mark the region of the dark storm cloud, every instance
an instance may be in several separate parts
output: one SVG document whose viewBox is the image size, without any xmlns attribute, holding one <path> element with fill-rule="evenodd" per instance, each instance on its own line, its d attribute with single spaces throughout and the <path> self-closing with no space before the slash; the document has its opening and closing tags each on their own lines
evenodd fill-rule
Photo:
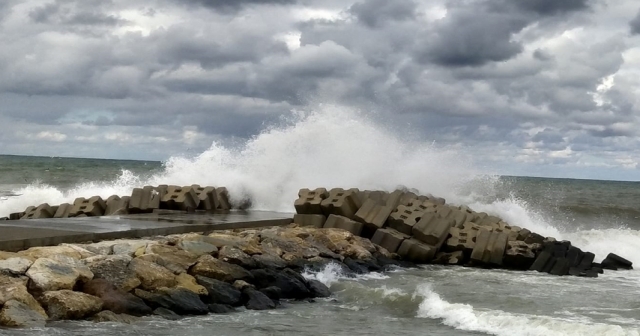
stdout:
<svg viewBox="0 0 640 336">
<path fill-rule="evenodd" d="M 563 0 L 559 1 L 555 0 L 509 0 L 509 2 L 524 10 L 531 11 L 543 15 L 553 15 L 575 11 L 583 10 L 589 8 L 590 0 Z"/>
<path fill-rule="evenodd" d="M 365 0 L 367 1 L 357 3 L 351 6 L 349 10 L 351 14 L 355 15 L 362 23 L 372 28 L 382 26 L 386 21 L 391 20 L 399 21 L 413 19 L 415 18 L 416 4 L 414 0 L 396 0 L 392 1 L 382 0 Z"/>
<path fill-rule="evenodd" d="M 116 26 L 125 23 L 126 21 L 116 16 L 101 12 L 107 6 L 112 5 L 113 1 L 101 1 L 89 0 L 79 3 L 75 3 L 65 0 L 56 0 L 55 2 L 47 3 L 33 9 L 29 12 L 29 16 L 35 23 L 43 23 L 69 25 L 82 25 L 91 26 L 95 25 L 102 26 Z"/>
<path fill-rule="evenodd" d="M 629 22 L 631 33 L 631 34 L 635 35 L 636 34 L 640 34 L 640 11 L 638 11 L 638 13 L 635 17 L 634 19 Z"/>
</svg>

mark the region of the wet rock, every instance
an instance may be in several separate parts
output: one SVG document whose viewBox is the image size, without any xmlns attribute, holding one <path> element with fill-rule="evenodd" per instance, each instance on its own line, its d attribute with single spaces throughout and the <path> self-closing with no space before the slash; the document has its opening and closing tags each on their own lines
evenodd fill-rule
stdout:
<svg viewBox="0 0 640 336">
<path fill-rule="evenodd" d="M 290 269 L 286 269 L 279 271 L 263 269 L 258 269 L 250 271 L 254 275 L 254 280 L 253 282 L 258 289 L 274 286 L 279 287 L 282 292 L 282 298 L 289 299 L 302 299 L 310 297 L 311 293 L 306 284 L 306 280 L 301 275 Z"/>
<path fill-rule="evenodd" d="M 44 309 L 40 305 L 37 301 L 28 291 L 25 285 L 21 283 L 12 283 L 5 285 L 0 285 L 0 306 L 5 304 L 10 301 L 17 301 L 22 303 L 28 306 L 32 310 L 42 315 L 46 319 L 48 317 Z"/>
<path fill-rule="evenodd" d="M 131 324 L 137 322 L 139 318 L 130 315 L 124 314 L 117 314 L 109 310 L 105 310 L 98 313 L 91 318 L 91 321 L 98 323 L 103 322 L 112 322 L 126 324 Z"/>
<path fill-rule="evenodd" d="M 143 316 L 151 314 L 152 310 L 149 306 L 145 304 L 143 300 L 132 294 L 116 287 L 116 286 L 104 279 L 94 279 L 84 285 L 83 292 L 90 295 L 95 296 L 103 300 L 103 308 L 117 314 L 124 314 L 136 316 Z"/>
<path fill-rule="evenodd" d="M 358 274 L 365 274 L 369 272 L 377 272 L 383 270 L 377 263 L 374 259 L 357 260 L 350 258 L 345 258 L 344 263 L 346 265 L 354 272 Z"/>
<path fill-rule="evenodd" d="M 207 302 L 233 306 L 238 306 L 242 305 L 242 293 L 230 284 L 226 282 L 202 276 L 196 276 L 196 281 L 208 291 L 208 298 Z"/>
<path fill-rule="evenodd" d="M 311 292 L 311 297 L 318 297 L 322 298 L 329 297 L 331 296 L 331 292 L 327 286 L 321 282 L 317 280 L 313 279 L 309 279 L 311 280 L 307 280 L 307 285 Z"/>
<path fill-rule="evenodd" d="M 54 255 L 49 258 L 40 258 L 35 261 L 26 273 L 31 280 L 31 284 L 34 289 L 38 291 L 54 291 L 64 289 L 73 289 L 77 282 L 87 282 L 93 278 L 93 273 L 82 262 L 64 255 Z"/>
<path fill-rule="evenodd" d="M 182 317 L 171 310 L 162 307 L 158 307 L 160 308 L 157 308 L 153 311 L 154 315 L 157 315 L 165 319 L 169 320 L 173 320 L 173 321 L 182 319 Z"/>
<path fill-rule="evenodd" d="M 601 267 L 604 269 L 608 269 L 613 270 L 622 269 L 629 270 L 633 269 L 632 262 L 624 258 L 613 253 L 609 253 L 605 259 L 601 263 Z"/>
<path fill-rule="evenodd" d="M 235 311 L 234 308 L 228 305 L 221 304 L 217 304 L 213 303 L 215 304 L 210 304 L 208 305 L 209 311 L 210 313 L 217 314 L 225 314 L 230 313 Z"/>
<path fill-rule="evenodd" d="M 104 256 L 97 256 L 88 258 L 83 260 L 85 264 L 91 271 L 94 275 L 94 278 L 104 279 L 113 284 L 117 287 L 127 292 L 139 286 L 141 283 L 134 271 L 129 268 L 129 264 L 133 259 L 127 255 L 106 255 Z"/>
<path fill-rule="evenodd" d="M 0 273 L 10 274 L 15 276 L 24 275 L 29 268 L 33 263 L 32 259 L 19 257 L 15 257 L 13 258 L 9 258 L 4 260 L 0 260 Z"/>
<path fill-rule="evenodd" d="M 259 255 L 253 255 L 252 258 L 255 263 L 255 268 L 278 269 L 282 269 L 287 267 L 287 262 L 280 257 L 276 255 L 264 254 Z"/>
<path fill-rule="evenodd" d="M 251 282 L 253 277 L 252 274 L 240 266 L 231 264 L 215 258 L 209 255 L 204 255 L 199 258 L 197 263 L 190 269 L 190 274 L 197 276 L 198 275 L 207 277 L 231 283 L 237 280 L 243 280 Z"/>
<path fill-rule="evenodd" d="M 277 304 L 279 301 L 282 297 L 282 291 L 279 287 L 273 286 L 272 286 L 260 289 L 260 292 L 264 293 L 264 294 Z"/>
<path fill-rule="evenodd" d="M 204 315 L 208 313 L 208 307 L 200 299 L 198 295 L 184 288 L 162 288 L 155 292 L 149 292 L 139 289 L 134 290 L 135 295 L 139 297 L 152 306 L 161 307 L 171 310 L 180 315 Z"/>
<path fill-rule="evenodd" d="M 276 304 L 268 297 L 263 293 L 257 290 L 250 288 L 248 288 L 243 291 L 243 295 L 246 297 L 246 301 L 245 308 L 252 310 L 267 310 L 276 308 Z"/>
<path fill-rule="evenodd" d="M 80 292 L 76 292 L 69 290 L 60 290 L 58 291 L 53 291 L 45 292 L 39 299 L 46 311 L 49 317 L 54 320 L 63 320 L 82 319 L 95 314 L 101 311 L 103 306 L 103 302 L 100 298 Z"/>
<path fill-rule="evenodd" d="M 44 327 L 46 323 L 46 317 L 30 308 L 29 306 L 19 301 L 11 300 L 5 303 L 0 311 L 0 326 L 11 327 L 21 327 L 25 328 Z"/>
<path fill-rule="evenodd" d="M 130 262 L 129 267 L 136 275 L 141 282 L 141 286 L 143 289 L 152 290 L 162 287 L 173 287 L 177 284 L 174 273 L 165 268 L 152 262 L 150 262 L 136 258 Z"/>
<path fill-rule="evenodd" d="M 233 283 L 233 287 L 240 291 L 241 291 L 248 287 L 255 288 L 255 286 L 246 282 L 246 281 L 241 280 L 237 280 Z"/>
<path fill-rule="evenodd" d="M 255 260 L 250 256 L 239 249 L 231 246 L 224 246 L 219 250 L 218 255 L 218 259 L 232 264 L 240 266 L 244 268 L 255 268 L 257 264 Z"/>
</svg>

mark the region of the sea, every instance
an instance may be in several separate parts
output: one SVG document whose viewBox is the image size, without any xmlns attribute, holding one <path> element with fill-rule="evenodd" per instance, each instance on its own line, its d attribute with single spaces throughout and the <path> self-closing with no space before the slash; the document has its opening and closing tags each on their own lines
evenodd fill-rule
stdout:
<svg viewBox="0 0 640 336">
<path fill-rule="evenodd" d="M 598 261 L 612 251 L 630 260 L 640 269 L 640 183 L 632 182 L 502 176 L 485 171 L 467 155 L 454 148 L 446 148 L 382 126 L 377 122 L 342 113 L 308 114 L 294 121 L 270 128 L 242 143 L 231 145 L 213 143 L 209 149 L 195 156 L 173 156 L 162 162 L 0 155 L 0 217 L 46 202 L 52 205 L 72 201 L 77 197 L 127 195 L 134 187 L 161 184 L 227 186 L 233 199 L 251 198 L 255 210 L 294 212 L 293 203 L 300 188 L 333 187 L 392 190 L 399 187 L 443 197 L 451 204 L 465 204 L 476 210 L 499 216 L 509 223 L 561 240 L 569 240 L 576 246 L 595 253 Z M 429 265 L 416 269 L 398 269 L 388 273 L 372 273 L 354 278 L 340 273 L 339 268 L 329 264 L 323 271 L 303 275 L 322 281 L 333 291 L 332 297 L 311 302 L 285 302 L 280 308 L 270 311 L 240 311 L 231 314 L 190 317 L 175 322 L 149 316 L 131 325 L 84 322 L 55 322 L 42 329 L 0 330 L 0 335 L 279 335 L 565 335 L 640 335 L 640 270 L 609 271 L 597 278 L 559 277 L 528 271 L 493 270 Z"/>
</svg>

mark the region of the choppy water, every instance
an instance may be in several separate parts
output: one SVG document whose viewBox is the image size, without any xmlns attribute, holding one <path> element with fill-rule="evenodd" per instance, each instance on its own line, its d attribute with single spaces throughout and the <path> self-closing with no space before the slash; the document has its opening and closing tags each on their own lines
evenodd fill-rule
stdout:
<svg viewBox="0 0 640 336">
<path fill-rule="evenodd" d="M 293 212 L 292 203 L 300 187 L 358 187 L 362 189 L 391 189 L 403 185 L 444 197 L 451 203 L 470 205 L 473 209 L 500 216 L 510 223 L 561 239 L 568 239 L 581 248 L 594 252 L 599 260 L 611 252 L 619 253 L 640 266 L 640 183 L 626 182 L 489 176 L 474 167 L 469 156 L 456 150 L 438 148 L 399 134 L 343 109 L 328 108 L 321 113 L 311 114 L 282 127 L 267 130 L 241 146 L 230 148 L 215 144 L 197 157 L 171 159 L 164 163 L 126 161 L 0 156 L 0 217 L 44 201 L 53 204 L 69 201 L 79 196 L 129 194 L 133 187 L 148 184 L 197 184 L 229 187 L 232 196 L 251 195 L 256 209 Z M 176 322 L 148 319 L 131 326 L 77 322 L 56 324 L 46 330 L 4 331 L 0 333 L 32 335 L 170 335 L 390 335 L 640 335 L 640 271 L 609 272 L 599 278 L 554 277 L 544 274 L 462 268 L 427 267 L 419 270 L 407 270 L 385 275 L 372 275 L 356 279 L 344 279 L 330 269 L 320 274 L 307 274 L 330 284 L 335 294 L 331 300 L 289 304 L 285 308 L 267 312 L 245 312 L 228 315 L 191 318 Z"/>
</svg>

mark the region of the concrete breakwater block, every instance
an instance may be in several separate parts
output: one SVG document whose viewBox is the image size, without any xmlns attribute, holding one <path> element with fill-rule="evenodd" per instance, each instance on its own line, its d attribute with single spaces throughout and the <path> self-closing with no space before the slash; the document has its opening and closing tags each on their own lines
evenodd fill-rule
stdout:
<svg viewBox="0 0 640 336">
<path fill-rule="evenodd" d="M 504 266 L 510 268 L 514 269 L 525 270 L 530 269 L 532 265 L 536 258 L 535 250 L 539 248 L 537 245 L 527 244 L 523 241 L 514 241 L 510 240 L 507 244 L 503 262 Z"/>
<path fill-rule="evenodd" d="M 415 224 L 422 218 L 426 211 L 435 211 L 435 207 L 432 203 L 416 202 L 411 202 L 406 205 L 399 205 L 390 215 L 387 221 L 387 225 L 396 230 L 406 234 L 411 235 Z"/>
<path fill-rule="evenodd" d="M 453 219 L 447 219 L 442 217 L 434 212 L 429 212 L 423 214 L 419 221 L 413 226 L 412 231 L 413 237 L 425 243 L 435 247 L 438 249 L 442 246 L 455 222 Z"/>
<path fill-rule="evenodd" d="M 411 236 L 407 235 L 395 230 L 390 228 L 377 230 L 371 239 L 371 242 L 380 246 L 392 253 L 396 253 L 401 245 L 403 241 L 411 238 Z"/>
<path fill-rule="evenodd" d="M 329 215 L 324 225 L 324 228 L 336 228 L 343 229 L 350 232 L 355 235 L 359 236 L 362 232 L 363 224 L 352 220 L 348 218 L 343 216 L 333 215 Z"/>
<path fill-rule="evenodd" d="M 59 205 L 53 217 L 54 218 L 65 218 L 70 217 L 70 213 L 73 207 L 73 205 L 69 203 L 64 203 L 60 205 Z"/>
<path fill-rule="evenodd" d="M 609 253 L 605 259 L 601 262 L 602 268 L 607 269 L 613 270 L 622 269 L 629 270 L 633 269 L 632 262 L 618 255 L 613 253 Z"/>
<path fill-rule="evenodd" d="M 476 238 L 481 227 L 471 222 L 465 222 L 461 228 L 455 227 L 450 229 L 450 238 L 446 242 L 444 248 L 447 252 L 462 251 L 469 255 L 475 247 L 476 242 Z"/>
<path fill-rule="evenodd" d="M 324 214 L 328 216 L 332 214 L 349 218 L 354 219 L 356 213 L 361 206 L 359 197 L 358 196 L 359 190 L 356 188 L 349 189 L 335 188 L 329 191 L 328 197 L 321 202 L 321 207 Z"/>
<path fill-rule="evenodd" d="M 56 209 L 52 208 L 49 204 L 45 203 L 37 206 L 38 207 L 31 206 L 27 208 L 23 214 L 20 219 L 27 219 L 48 218 L 52 218 L 55 213 Z"/>
<path fill-rule="evenodd" d="M 230 210 L 231 208 L 228 190 L 224 187 L 217 187 L 219 188 L 215 188 L 217 200 L 218 200 L 217 210 L 221 210 L 223 211 Z"/>
<path fill-rule="evenodd" d="M 106 203 L 100 196 L 94 196 L 88 199 L 82 197 L 75 199 L 71 208 L 69 212 L 69 217 L 77 217 L 81 215 L 92 216 L 102 216 L 106 208 Z"/>
<path fill-rule="evenodd" d="M 128 212 L 132 214 L 143 213 L 151 213 L 155 209 L 159 209 L 161 199 L 166 191 L 166 186 L 153 187 L 151 186 L 146 186 L 142 188 L 134 188 L 130 197 Z"/>
<path fill-rule="evenodd" d="M 127 214 L 130 200 L 130 197 L 128 196 L 121 197 L 117 195 L 111 195 L 106 201 L 106 207 L 104 215 L 108 216 L 116 214 Z"/>
<path fill-rule="evenodd" d="M 435 247 L 429 245 L 419 241 L 419 240 L 411 238 L 403 241 L 397 252 L 404 260 L 406 260 L 417 263 L 429 263 L 435 257 L 437 250 Z"/>
<path fill-rule="evenodd" d="M 380 201 L 370 198 L 365 201 L 360 208 L 355 214 L 355 220 L 364 224 L 368 228 L 375 231 L 375 230 L 383 228 L 386 223 L 388 218 L 393 210 L 390 206 L 380 204 Z"/>
<path fill-rule="evenodd" d="M 191 186 L 195 191 L 197 197 L 199 201 L 198 209 L 206 211 L 215 211 L 218 207 L 218 200 L 216 191 L 215 187 L 202 187 L 195 184 Z"/>
<path fill-rule="evenodd" d="M 326 221 L 326 216 L 319 214 L 295 214 L 293 220 L 294 223 L 299 225 L 302 227 L 311 227 L 322 228 Z"/>
<path fill-rule="evenodd" d="M 327 189 L 323 188 L 312 189 L 314 190 L 306 189 L 300 189 L 298 194 L 299 198 L 294 202 L 295 211 L 299 214 L 323 214 L 321 203 L 325 199 L 329 196 Z"/>
<path fill-rule="evenodd" d="M 167 187 L 166 191 L 160 200 L 160 206 L 162 209 L 187 211 L 190 210 L 195 210 L 198 208 L 200 201 L 195 188 L 191 186 L 186 186 L 184 187 L 171 185 Z"/>
</svg>

